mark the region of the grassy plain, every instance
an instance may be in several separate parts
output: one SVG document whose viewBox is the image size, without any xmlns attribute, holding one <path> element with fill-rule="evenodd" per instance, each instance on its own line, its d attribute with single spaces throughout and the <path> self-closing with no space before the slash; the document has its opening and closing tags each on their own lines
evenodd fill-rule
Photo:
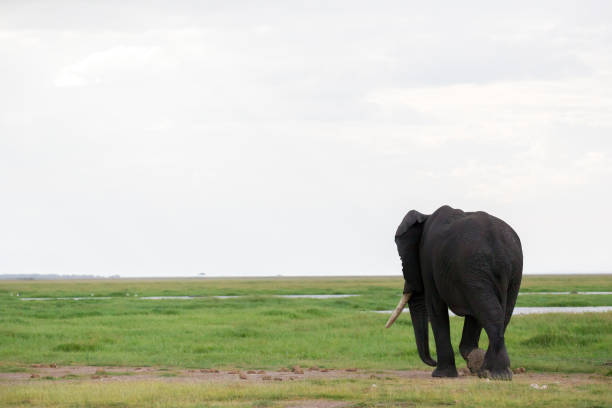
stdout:
<svg viewBox="0 0 612 408">
<path fill-rule="evenodd" d="M 473 377 L 463 379 L 441 380 L 407 380 L 396 378 L 377 380 L 363 380 L 343 379 L 323 381 L 302 381 L 275 383 L 244 383 L 221 386 L 216 383 L 152 382 L 74 382 L 42 381 L 32 384 L 14 386 L 0 394 L 0 404 L 7 407 L 22 406 L 51 407 L 86 407 L 90 408 L 117 407 L 312 407 L 436 407 L 446 406 L 467 407 L 573 407 L 610 407 L 610 383 L 599 379 L 589 383 L 571 383 L 549 384 L 546 389 L 536 390 L 529 383 L 517 378 L 512 382 L 486 382 Z"/>
<path fill-rule="evenodd" d="M 143 296 L 166 295 L 190 295 L 194 296 L 225 295 L 315 294 L 344 294 L 348 293 L 369 294 L 376 296 L 397 295 L 404 286 L 401 276 L 395 277 L 328 277 L 228 278 L 142 279 L 67 280 L 58 280 L 42 281 L 34 280 L 0 281 L 0 298 L 10 294 L 20 293 L 22 297 L 88 296 L 93 293 L 97 296 L 124 296 L 128 293 Z M 598 291 L 612 291 L 612 274 L 594 274 L 592 275 L 524 275 L 521 287 L 521 292 Z"/>
<path fill-rule="evenodd" d="M 384 324 L 388 316 L 369 311 L 393 309 L 400 295 L 402 284 L 399 278 L 321 278 L 205 279 L 158 280 L 0 281 L 0 372 L 28 371 L 31 364 L 168 367 L 172 368 L 275 369 L 297 365 L 341 369 L 351 367 L 367 370 L 389 370 L 428 369 L 418 358 L 409 315 L 401 317 L 391 329 L 385 330 Z M 431 380 L 412 382 L 396 378 L 385 379 L 371 390 L 371 381 L 356 379 L 316 380 L 274 384 L 247 384 L 220 386 L 174 383 L 125 383 L 102 384 L 84 381 L 33 381 L 23 384 L 0 384 L 0 406 L 75 406 L 255 406 L 272 406 L 288 400 L 321 399 L 358 401 L 363 406 L 406 406 L 407 401 L 433 406 L 453 404 L 474 406 L 507 393 L 508 406 L 528 404 L 535 406 L 605 406 L 610 403 L 609 379 L 612 374 L 612 312 L 580 315 L 543 315 L 515 316 L 508 329 L 506 339 L 513 367 L 525 367 L 529 372 L 588 373 L 598 379 L 591 384 L 575 384 L 570 387 L 551 387 L 548 391 L 534 394 L 528 384 L 516 380 L 511 384 L 491 384 L 480 380 L 435 382 Z M 525 276 L 522 291 L 612 291 L 612 275 L 585 276 Z M 612 305 L 612 295 L 533 295 L 519 296 L 518 306 L 577 306 Z M 292 299 L 272 297 L 276 294 L 360 294 L 356 297 L 337 299 Z M 189 295 L 193 296 L 242 295 L 247 297 L 229 299 L 203 298 L 188 300 L 143 300 L 138 297 Z M 25 297 L 85 297 L 93 295 L 113 299 L 73 301 L 69 300 L 21 301 Z M 463 318 L 454 317 L 451 321 L 453 345 L 458 348 Z M 483 332 L 481 347 L 486 348 L 487 340 Z M 530 400 L 538 394 L 541 405 Z M 464 366 L 463 360 L 457 355 L 458 366 Z"/>
</svg>

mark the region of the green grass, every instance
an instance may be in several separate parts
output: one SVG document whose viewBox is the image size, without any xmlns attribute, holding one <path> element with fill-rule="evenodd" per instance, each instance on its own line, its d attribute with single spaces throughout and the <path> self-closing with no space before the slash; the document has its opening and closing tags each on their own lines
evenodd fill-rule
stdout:
<svg viewBox="0 0 612 408">
<path fill-rule="evenodd" d="M 525 275 L 521 284 L 521 291 L 526 292 L 532 292 L 549 291 L 553 292 L 560 291 L 612 291 L 612 274 L 592 274 L 590 275 Z"/>
<path fill-rule="evenodd" d="M 518 380 L 510 383 L 485 382 L 474 378 L 459 380 L 419 380 L 393 378 L 395 379 L 306 381 L 279 383 L 252 384 L 246 383 L 224 386 L 213 383 L 169 383 L 159 382 L 152 386 L 150 382 L 109 383 L 81 382 L 66 383 L 45 381 L 23 385 L 0 386 L 0 405 L 4 407 L 30 406 L 43 407 L 124 407 L 282 407 L 294 402 L 311 400 L 346 401 L 353 407 L 435 407 L 446 406 L 469 407 L 484 406 L 507 407 L 605 407 L 611 404 L 609 383 L 599 381 L 589 384 L 549 384 L 546 390 L 535 390 L 526 382 Z"/>
<path fill-rule="evenodd" d="M 20 281 L 0 282 L 0 373 L 27 371 L 31 364 L 118 366 L 109 375 L 122 376 L 120 366 L 146 366 L 169 367 L 166 377 L 172 377 L 177 368 L 274 369 L 296 365 L 333 368 L 388 369 L 429 369 L 418 358 L 409 314 L 402 316 L 391 329 L 383 329 L 387 316 L 369 311 L 393 309 L 401 295 L 402 283 L 398 278 L 283 278 L 273 279 L 96 280 L 92 281 Z M 610 406 L 609 388 L 598 382 L 612 374 L 612 313 L 591 313 L 580 315 L 542 315 L 514 316 L 507 331 L 506 340 L 513 367 L 525 367 L 529 372 L 592 373 L 599 379 L 592 384 L 576 384 L 566 387 L 551 385 L 547 391 L 536 391 L 519 382 L 493 385 L 477 379 L 437 382 L 387 379 L 371 390 L 371 380 L 323 380 L 275 384 L 214 386 L 205 384 L 167 384 L 162 382 L 154 387 L 146 383 L 108 384 L 38 380 L 19 385 L 0 383 L 0 406 L 195 406 L 280 406 L 290 400 L 315 399 L 348 400 L 360 406 L 429 406 L 448 405 L 467 406 L 490 405 L 501 393 L 507 406 Z M 612 275 L 524 277 L 524 291 L 612 291 Z M 519 295 L 518 306 L 583 306 L 612 305 L 612 295 Z M 240 299 L 142 300 L 124 293 L 143 295 L 247 295 Z M 360 294 L 358 297 L 325 300 L 275 298 L 271 294 Z M 21 301 L 20 297 L 88 296 L 92 293 L 96 296 L 114 296 L 107 300 L 62 301 Z M 457 351 L 464 319 L 455 316 L 451 321 L 453 344 Z M 487 338 L 483 331 L 481 347 L 487 347 Z M 462 358 L 457 354 L 458 366 L 465 366 Z"/>
<path fill-rule="evenodd" d="M 154 365 L 195 368 L 204 367 L 273 368 L 296 364 L 332 367 L 388 368 L 392 369 L 425 368 L 418 358 L 409 315 L 403 316 L 389 331 L 382 328 L 388 316 L 368 311 L 392 309 L 399 298 L 401 280 L 388 278 L 331 278 L 293 279 L 254 279 L 248 282 L 236 279 L 94 281 L 8 282 L 0 284 L 0 362 L 16 364 L 43 363 L 106 365 Z M 604 373 L 611 359 L 612 339 L 612 312 L 603 314 L 514 316 L 507 333 L 507 344 L 513 364 L 533 370 Z M 95 295 L 103 296 L 126 292 L 159 295 L 251 294 L 239 299 L 145 300 L 126 296 L 105 300 L 77 301 L 54 300 L 25 302 L 9 294 L 18 292 L 23 296 L 81 296 L 95 289 Z M 612 305 L 611 295 L 531 295 L 519 297 L 519 306 Z M 525 287 L 544 286 L 557 290 L 572 290 L 570 283 L 579 282 L 590 289 L 605 290 L 612 286 L 612 276 L 595 276 L 577 278 L 569 277 L 564 285 L 557 276 L 548 284 L 540 277 L 536 277 L 537 285 L 531 283 L 532 277 L 525 277 Z M 288 299 L 266 296 L 274 293 L 356 293 L 362 296 L 340 299 Z M 451 318 L 453 344 L 457 349 L 462 327 L 462 318 Z M 480 347 L 487 347 L 484 332 Z"/>
<path fill-rule="evenodd" d="M 166 295 L 190 295 L 195 296 L 228 295 L 310 294 L 336 294 L 351 293 L 376 296 L 395 295 L 403 289 L 403 281 L 400 274 L 396 277 L 343 277 L 321 278 L 317 277 L 275 278 L 242 278 L 144 279 L 65 280 L 41 281 L 28 280 L 14 281 L 0 281 L 0 297 L 19 293 L 21 297 L 86 297 L 90 295 L 120 297 Z M 520 290 L 527 292 L 552 291 L 612 291 L 612 275 L 525 275 Z"/>
<path fill-rule="evenodd" d="M 612 306 L 612 295 L 587 295 L 572 294 L 568 295 L 529 295 L 519 296 L 516 306 L 559 307 L 590 306 Z"/>
</svg>

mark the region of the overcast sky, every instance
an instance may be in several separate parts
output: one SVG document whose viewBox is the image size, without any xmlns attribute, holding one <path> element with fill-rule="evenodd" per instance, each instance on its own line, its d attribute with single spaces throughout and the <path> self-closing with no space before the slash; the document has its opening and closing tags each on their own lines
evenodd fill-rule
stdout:
<svg viewBox="0 0 612 408">
<path fill-rule="evenodd" d="M 444 204 L 470 211 L 485 210 L 507 221 L 522 237 L 526 273 L 612 272 L 612 2 L 499 2 L 269 1 L 4 1 L 0 2 L 0 273 L 118 274 L 122 276 L 283 275 L 402 274 L 393 238 L 397 225 L 411 208 L 428 214 Z"/>
</svg>

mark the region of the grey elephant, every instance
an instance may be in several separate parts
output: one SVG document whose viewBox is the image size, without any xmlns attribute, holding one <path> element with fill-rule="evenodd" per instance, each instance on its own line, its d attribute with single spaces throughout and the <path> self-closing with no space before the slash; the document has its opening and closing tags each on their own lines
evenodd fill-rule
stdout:
<svg viewBox="0 0 612 408">
<path fill-rule="evenodd" d="M 504 338 L 516 301 L 522 277 L 523 256 L 520 239 L 513 229 L 503 221 L 484 212 L 468 212 L 443 206 L 430 215 L 425 215 L 413 210 L 407 213 L 397 230 L 395 240 L 401 260 L 404 279 L 404 294 L 386 326 L 390 327 L 408 303 L 414 329 L 418 353 L 424 363 L 436 367 L 432 374 L 435 377 L 457 377 L 457 373 L 453 349 L 451 344 L 448 309 L 465 318 L 459 350 L 466 362 L 471 352 L 477 349 L 482 327 L 487 333 L 490 342 L 482 365 L 478 372 L 479 376 L 494 379 L 511 380 L 512 374 Z M 430 356 L 428 338 L 428 322 L 431 322 L 436 346 L 437 362 Z"/>
</svg>

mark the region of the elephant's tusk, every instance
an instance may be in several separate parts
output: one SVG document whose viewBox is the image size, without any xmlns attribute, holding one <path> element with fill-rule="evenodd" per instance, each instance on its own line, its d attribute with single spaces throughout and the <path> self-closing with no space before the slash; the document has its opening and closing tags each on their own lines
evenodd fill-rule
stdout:
<svg viewBox="0 0 612 408">
<path fill-rule="evenodd" d="M 392 325 L 402 312 L 405 306 L 409 300 L 411 296 L 411 293 L 406 293 L 405 295 L 404 293 L 396 308 L 393 312 L 391 316 L 385 326 L 387 328 L 388 328 Z"/>
</svg>

